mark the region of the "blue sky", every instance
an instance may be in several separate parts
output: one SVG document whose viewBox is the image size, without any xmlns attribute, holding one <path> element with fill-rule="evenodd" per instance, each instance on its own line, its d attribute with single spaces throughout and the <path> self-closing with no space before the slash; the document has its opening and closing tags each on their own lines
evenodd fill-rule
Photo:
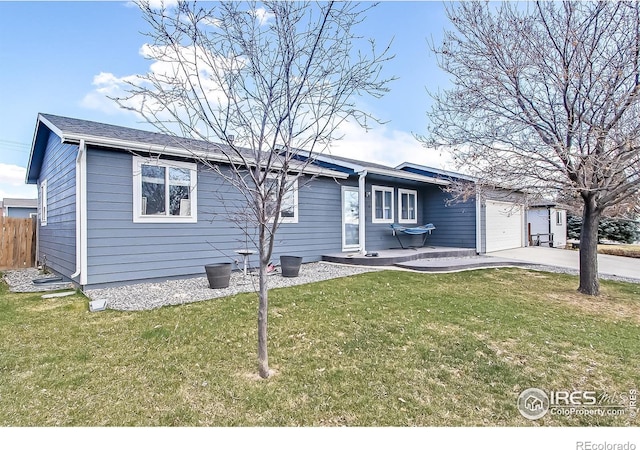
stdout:
<svg viewBox="0 0 640 450">
<path fill-rule="evenodd" d="M 142 34 L 148 28 L 136 7 L 124 2 L 0 2 L 0 135 L 0 197 L 36 197 L 35 187 L 24 185 L 24 169 L 27 165 L 37 114 L 42 112 L 144 129 L 153 129 L 131 113 L 121 110 L 103 94 L 125 77 L 146 73 L 151 63 L 140 56 L 140 48 L 150 40 Z M 395 165 L 409 159 L 414 162 L 451 169 L 443 157 L 422 147 L 411 134 L 425 134 L 430 101 L 425 88 L 433 89 L 447 87 L 447 77 L 437 66 L 428 46 L 431 39 L 439 40 L 448 23 L 442 2 L 412 1 L 385 1 L 370 12 L 359 30 L 361 34 L 374 38 L 380 47 L 393 39 L 392 52 L 397 56 L 385 66 L 385 74 L 399 78 L 390 85 L 391 91 L 382 100 L 364 99 L 368 110 L 386 122 L 367 133 L 353 126 L 344 127 L 345 139 L 337 145 L 335 152 L 350 157 Z"/>
</svg>

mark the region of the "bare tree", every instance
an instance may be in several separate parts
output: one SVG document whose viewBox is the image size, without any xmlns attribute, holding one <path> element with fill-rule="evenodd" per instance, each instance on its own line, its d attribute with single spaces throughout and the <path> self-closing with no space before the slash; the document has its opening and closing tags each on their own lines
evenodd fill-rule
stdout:
<svg viewBox="0 0 640 450">
<path fill-rule="evenodd" d="M 579 199 L 583 206 L 583 224 L 580 249 L 580 292 L 591 295 L 599 294 L 597 266 L 597 234 L 599 218 L 604 210 L 637 198 L 640 182 L 640 4 L 619 2 L 540 2 L 533 4 L 472 2 L 446 8 L 454 29 L 447 32 L 442 43 L 434 47 L 440 67 L 450 74 L 454 85 L 452 89 L 432 94 L 434 102 L 431 113 L 430 135 L 421 139 L 428 146 L 446 145 L 453 147 L 454 160 L 483 183 L 553 196 L 558 194 Z"/>
<path fill-rule="evenodd" d="M 211 145 L 192 155 L 236 188 L 245 201 L 246 233 L 253 235 L 259 256 L 258 369 L 260 377 L 269 377 L 267 341 L 268 284 L 267 267 L 273 252 L 276 232 L 281 222 L 283 203 L 314 156 L 325 150 L 335 137 L 337 127 L 349 117 L 364 126 L 372 117 L 357 106 L 353 98 L 364 93 L 378 98 L 386 92 L 388 80 L 381 77 L 382 64 L 389 59 L 388 46 L 378 55 L 373 41 L 363 41 L 354 31 L 371 5 L 365 7 L 351 2 L 304 3 L 284 1 L 267 1 L 259 3 L 224 2 L 203 6 L 194 2 L 180 2 L 174 7 L 155 7 L 146 0 L 138 4 L 152 30 L 147 34 L 154 42 L 143 49 L 146 56 L 154 62 L 155 70 L 131 82 L 126 96 L 117 100 L 122 107 L 135 111 L 163 132 L 201 139 Z M 208 150 L 225 156 L 225 165 L 214 164 L 207 156 Z"/>
</svg>

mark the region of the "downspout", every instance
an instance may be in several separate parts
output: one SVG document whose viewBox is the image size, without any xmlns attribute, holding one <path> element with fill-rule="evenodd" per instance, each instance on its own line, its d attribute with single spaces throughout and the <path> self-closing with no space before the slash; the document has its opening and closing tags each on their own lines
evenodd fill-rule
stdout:
<svg viewBox="0 0 640 450">
<path fill-rule="evenodd" d="M 365 227 L 366 219 L 365 194 L 365 178 L 367 174 L 367 170 L 363 170 L 360 172 L 358 172 L 359 176 L 359 203 L 358 201 L 359 209 L 359 236 L 360 250 L 363 255 L 366 254 L 366 247 L 365 243 L 366 231 Z"/>
<path fill-rule="evenodd" d="M 476 206 L 476 250 L 477 254 L 482 254 L 482 235 L 483 237 L 482 228 L 482 220 L 481 211 L 482 207 L 481 196 L 481 190 L 480 186 L 476 182 L 475 208 Z"/>
<path fill-rule="evenodd" d="M 87 239 L 86 232 L 87 228 L 86 205 L 86 149 L 85 140 L 80 139 L 78 154 L 76 158 L 76 231 L 76 272 L 70 276 L 72 279 L 79 276 L 79 284 L 84 287 L 87 283 Z"/>
<path fill-rule="evenodd" d="M 556 213 L 552 210 L 554 210 L 553 206 L 548 208 L 549 213 L 548 214 L 549 224 L 548 229 L 549 237 L 551 241 L 552 247 L 554 247 L 554 239 L 551 237 L 553 236 L 552 221 L 555 222 L 555 215 Z"/>
</svg>

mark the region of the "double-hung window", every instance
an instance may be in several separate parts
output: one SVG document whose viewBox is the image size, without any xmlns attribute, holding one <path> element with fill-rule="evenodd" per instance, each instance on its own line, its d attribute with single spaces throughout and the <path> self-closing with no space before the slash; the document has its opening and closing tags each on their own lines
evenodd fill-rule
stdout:
<svg viewBox="0 0 640 450">
<path fill-rule="evenodd" d="M 133 217 L 133 222 L 184 222 L 193 223 L 197 222 L 197 167 L 196 163 L 133 157 L 133 204 L 134 208 Z"/>
<path fill-rule="evenodd" d="M 400 206 L 400 212 L 399 223 L 417 223 L 417 191 L 413 190 L 402 189 L 398 189 L 399 202 Z"/>
<path fill-rule="evenodd" d="M 279 219 L 279 223 L 298 223 L 298 182 L 297 177 L 287 176 L 285 179 L 285 185 L 280 208 Z M 269 197 L 272 201 L 267 204 L 267 213 L 273 221 L 275 212 L 277 195 L 280 189 L 281 177 L 276 174 L 271 174 L 267 176 L 265 184 Z"/>
<path fill-rule="evenodd" d="M 372 186 L 372 195 L 373 199 L 372 204 L 372 223 L 394 223 L 394 203 L 393 199 L 394 195 L 394 190 L 392 187 L 376 186 Z"/>
</svg>

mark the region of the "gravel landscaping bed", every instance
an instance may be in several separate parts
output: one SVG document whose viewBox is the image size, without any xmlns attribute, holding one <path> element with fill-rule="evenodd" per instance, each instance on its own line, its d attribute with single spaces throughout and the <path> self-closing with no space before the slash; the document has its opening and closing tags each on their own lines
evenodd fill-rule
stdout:
<svg viewBox="0 0 640 450">
<path fill-rule="evenodd" d="M 108 308 L 116 310 L 147 310 L 169 305 L 177 305 L 228 296 L 244 292 L 255 292 L 258 287 L 258 280 L 256 275 L 244 275 L 240 272 L 231 273 L 230 287 L 223 289 L 209 289 L 206 276 L 153 283 L 141 283 L 118 287 L 98 289 L 88 289 L 83 293 L 92 300 L 106 300 Z M 394 269 L 390 267 L 372 267 L 340 265 L 322 262 L 302 264 L 299 276 L 294 278 L 286 278 L 277 273 L 270 275 L 269 288 L 277 288 L 298 285 L 379 270 Z M 71 283 L 54 284 L 45 286 L 33 284 L 32 279 L 51 277 L 35 269 L 7 270 L 3 277 L 12 292 L 39 292 L 75 288 Z M 578 275 L 578 271 L 559 267 L 532 264 L 521 268 L 550 272 Z M 600 279 L 640 283 L 640 279 L 635 279 L 601 274 Z"/>
<path fill-rule="evenodd" d="M 255 292 L 258 287 L 258 278 L 254 275 L 244 275 L 240 272 L 232 272 L 229 287 L 224 289 L 209 289 L 206 277 L 183 279 L 154 283 L 144 283 L 111 288 L 97 289 L 89 289 L 84 292 L 91 300 L 106 300 L 108 308 L 118 310 L 147 310 L 169 305 L 177 305 L 228 296 L 243 292 Z M 374 268 L 337 265 L 319 262 L 301 265 L 299 276 L 294 278 L 286 278 L 277 273 L 270 275 L 269 284 L 269 289 L 298 285 L 347 276 L 378 270 Z"/>
<path fill-rule="evenodd" d="M 3 276 L 3 280 L 7 283 L 11 292 L 23 293 L 34 292 L 42 292 L 66 289 L 75 289 L 75 286 L 71 283 L 54 283 L 43 285 L 38 285 L 33 283 L 34 279 L 48 278 L 54 276 L 50 274 L 45 274 L 35 268 L 27 268 L 29 269 L 10 270 L 6 271 Z"/>
</svg>

